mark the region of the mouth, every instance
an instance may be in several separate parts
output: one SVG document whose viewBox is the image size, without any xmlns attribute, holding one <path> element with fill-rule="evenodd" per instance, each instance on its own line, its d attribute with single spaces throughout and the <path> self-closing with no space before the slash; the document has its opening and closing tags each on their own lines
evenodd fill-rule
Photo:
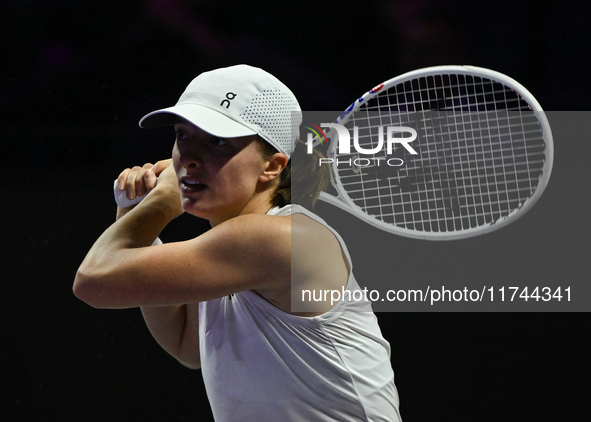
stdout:
<svg viewBox="0 0 591 422">
<path fill-rule="evenodd" d="M 182 179 L 180 184 L 181 186 L 181 190 L 185 193 L 192 193 L 199 192 L 203 190 L 207 187 L 206 185 L 196 180 L 189 178 L 185 178 L 183 179 Z"/>
</svg>

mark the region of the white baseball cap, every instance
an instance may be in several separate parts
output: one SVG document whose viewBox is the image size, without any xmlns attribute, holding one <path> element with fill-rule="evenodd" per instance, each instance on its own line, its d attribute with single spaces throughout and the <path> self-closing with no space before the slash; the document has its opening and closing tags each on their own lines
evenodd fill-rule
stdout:
<svg viewBox="0 0 591 422">
<path fill-rule="evenodd" d="M 140 120 L 139 125 L 144 128 L 151 128 L 174 124 L 175 115 L 181 117 L 214 136 L 226 138 L 258 135 L 289 158 L 299 136 L 299 127 L 301 123 L 301 109 L 294 94 L 279 80 L 264 70 L 246 65 L 237 65 L 202 73 L 189 84 L 175 106 L 151 112 Z"/>
</svg>

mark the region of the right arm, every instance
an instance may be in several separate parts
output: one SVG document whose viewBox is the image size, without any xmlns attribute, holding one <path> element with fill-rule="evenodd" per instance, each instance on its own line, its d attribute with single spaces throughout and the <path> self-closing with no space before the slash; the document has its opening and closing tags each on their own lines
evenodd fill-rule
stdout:
<svg viewBox="0 0 591 422">
<path fill-rule="evenodd" d="M 140 308 L 147 326 L 151 334 L 161 347 L 185 366 L 192 369 L 200 369 L 199 341 L 199 323 L 198 314 L 199 303 L 194 303 L 185 305 L 171 306 L 145 306 Z"/>
<path fill-rule="evenodd" d="M 144 306 L 140 307 L 145 322 L 152 336 L 163 349 L 185 366 L 192 369 L 200 369 L 199 340 L 199 302 L 181 305 L 165 306 Z M 155 167 L 148 163 L 141 168 L 125 169 L 118 178 L 118 185 L 121 190 L 125 189 L 129 199 L 144 194 L 154 188 L 157 180 L 157 176 L 162 170 L 163 164 L 157 163 Z M 134 207 L 122 208 L 117 207 L 117 219 L 122 217 Z"/>
</svg>

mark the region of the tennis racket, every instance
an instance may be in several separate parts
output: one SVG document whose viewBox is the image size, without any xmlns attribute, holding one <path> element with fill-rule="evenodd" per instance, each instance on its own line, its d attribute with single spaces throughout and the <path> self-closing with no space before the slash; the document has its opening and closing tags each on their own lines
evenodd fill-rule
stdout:
<svg viewBox="0 0 591 422">
<path fill-rule="evenodd" d="M 466 238 L 491 232 L 514 221 L 530 209 L 542 195 L 550 177 L 553 160 L 553 146 L 551 130 L 543 110 L 534 97 L 518 82 L 496 71 L 470 66 L 438 66 L 413 71 L 386 81 L 361 96 L 333 122 L 345 126 L 351 135 L 350 153 L 343 153 L 339 143 L 339 134 L 334 125 L 326 131 L 328 146 L 327 157 L 331 170 L 331 181 L 337 195 L 321 192 L 320 199 L 344 210 L 374 226 L 391 233 L 418 239 L 443 240 Z M 416 133 L 416 139 L 412 139 L 413 130 L 399 131 L 387 127 L 412 128 Z M 360 153 L 353 147 L 356 130 L 358 146 L 364 153 Z M 391 151 L 386 148 L 386 133 L 390 133 Z M 381 135 L 383 144 L 382 150 L 369 154 L 365 151 L 379 149 Z"/>
</svg>

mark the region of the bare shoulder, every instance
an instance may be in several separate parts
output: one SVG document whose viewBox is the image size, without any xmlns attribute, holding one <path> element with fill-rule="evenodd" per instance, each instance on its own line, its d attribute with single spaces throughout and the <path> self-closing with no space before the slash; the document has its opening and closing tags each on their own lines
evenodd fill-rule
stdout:
<svg viewBox="0 0 591 422">
<path fill-rule="evenodd" d="M 349 270 L 340 244 L 334 233 L 324 225 L 303 214 L 296 213 L 286 217 L 266 216 L 271 218 L 267 218 L 259 216 L 246 216 L 240 218 L 249 228 L 256 227 L 261 224 L 261 232 L 270 231 L 270 235 L 281 239 L 283 246 L 287 234 L 289 247 L 290 271 L 287 282 L 271 283 L 253 290 L 258 294 L 277 307 L 285 311 L 304 316 L 314 316 L 326 312 L 332 308 L 332 304 L 323 301 L 305 305 L 305 310 L 300 312 L 292 309 L 293 303 L 291 295 L 303 289 L 340 289 L 347 284 Z M 278 239 L 267 239 L 258 244 L 274 244 Z M 286 262 L 281 259 L 273 259 L 277 262 Z M 240 220 L 236 219 L 229 223 L 236 223 Z M 267 236 L 267 234 L 256 234 L 256 236 Z M 226 229 L 230 230 L 231 226 L 227 225 Z"/>
<path fill-rule="evenodd" d="M 230 245 L 236 241 L 240 241 L 248 247 L 258 245 L 264 248 L 269 255 L 284 255 L 288 253 L 291 259 L 291 271 L 302 272 L 317 271 L 329 261 L 344 262 L 343 252 L 339 241 L 333 232 L 325 226 L 312 218 L 300 213 L 295 213 L 288 216 L 275 216 L 251 214 L 233 218 L 216 227 L 217 232 L 216 237 L 225 238 L 223 242 L 219 242 L 220 245 Z"/>
<path fill-rule="evenodd" d="M 297 267 L 304 271 L 309 270 L 315 267 L 324 265 L 328 261 L 343 261 L 343 252 L 340 243 L 335 234 L 324 225 L 303 214 L 293 214 L 291 224 L 291 232 L 292 256 Z"/>
<path fill-rule="evenodd" d="M 248 245 L 264 245 L 265 248 L 269 248 L 268 252 L 282 254 L 286 252 L 290 253 L 292 264 L 292 270 L 315 268 L 323 263 L 325 259 L 342 260 L 342 248 L 334 233 L 324 225 L 301 213 L 295 213 L 288 216 L 275 216 L 251 214 L 233 218 L 216 227 L 217 231 L 216 236 L 227 238 L 219 244 L 227 245 L 238 239 Z"/>
<path fill-rule="evenodd" d="M 302 214 L 295 214 L 292 219 L 292 247 L 291 251 L 292 259 L 292 291 L 299 291 L 299 289 L 338 290 L 346 286 L 350 269 L 341 245 L 335 234 L 324 225 Z M 324 306 L 323 311 L 330 309 Z"/>
<path fill-rule="evenodd" d="M 291 218 L 287 216 L 273 216 L 257 214 L 249 214 L 235 217 L 216 226 L 207 232 L 191 241 L 193 253 L 199 255 L 201 260 L 218 263 L 219 271 L 227 272 L 233 267 L 244 280 L 252 280 L 247 287 L 261 289 L 274 289 L 289 285 L 291 274 Z"/>
<path fill-rule="evenodd" d="M 291 245 L 291 216 L 274 216 L 255 214 L 250 214 L 235 217 L 216 226 L 201 236 L 195 239 L 196 242 L 206 244 L 211 251 L 232 250 L 236 252 L 240 251 L 248 256 L 250 251 L 254 259 L 258 253 L 265 257 L 265 261 L 277 258 L 280 262 L 289 258 Z"/>
<path fill-rule="evenodd" d="M 211 230 L 215 232 L 219 232 L 220 236 L 232 233 L 239 233 L 250 236 L 262 238 L 272 236 L 282 238 L 285 236 L 289 237 L 291 228 L 291 216 L 277 216 L 261 214 L 247 214 L 232 218 L 220 224 Z"/>
</svg>

